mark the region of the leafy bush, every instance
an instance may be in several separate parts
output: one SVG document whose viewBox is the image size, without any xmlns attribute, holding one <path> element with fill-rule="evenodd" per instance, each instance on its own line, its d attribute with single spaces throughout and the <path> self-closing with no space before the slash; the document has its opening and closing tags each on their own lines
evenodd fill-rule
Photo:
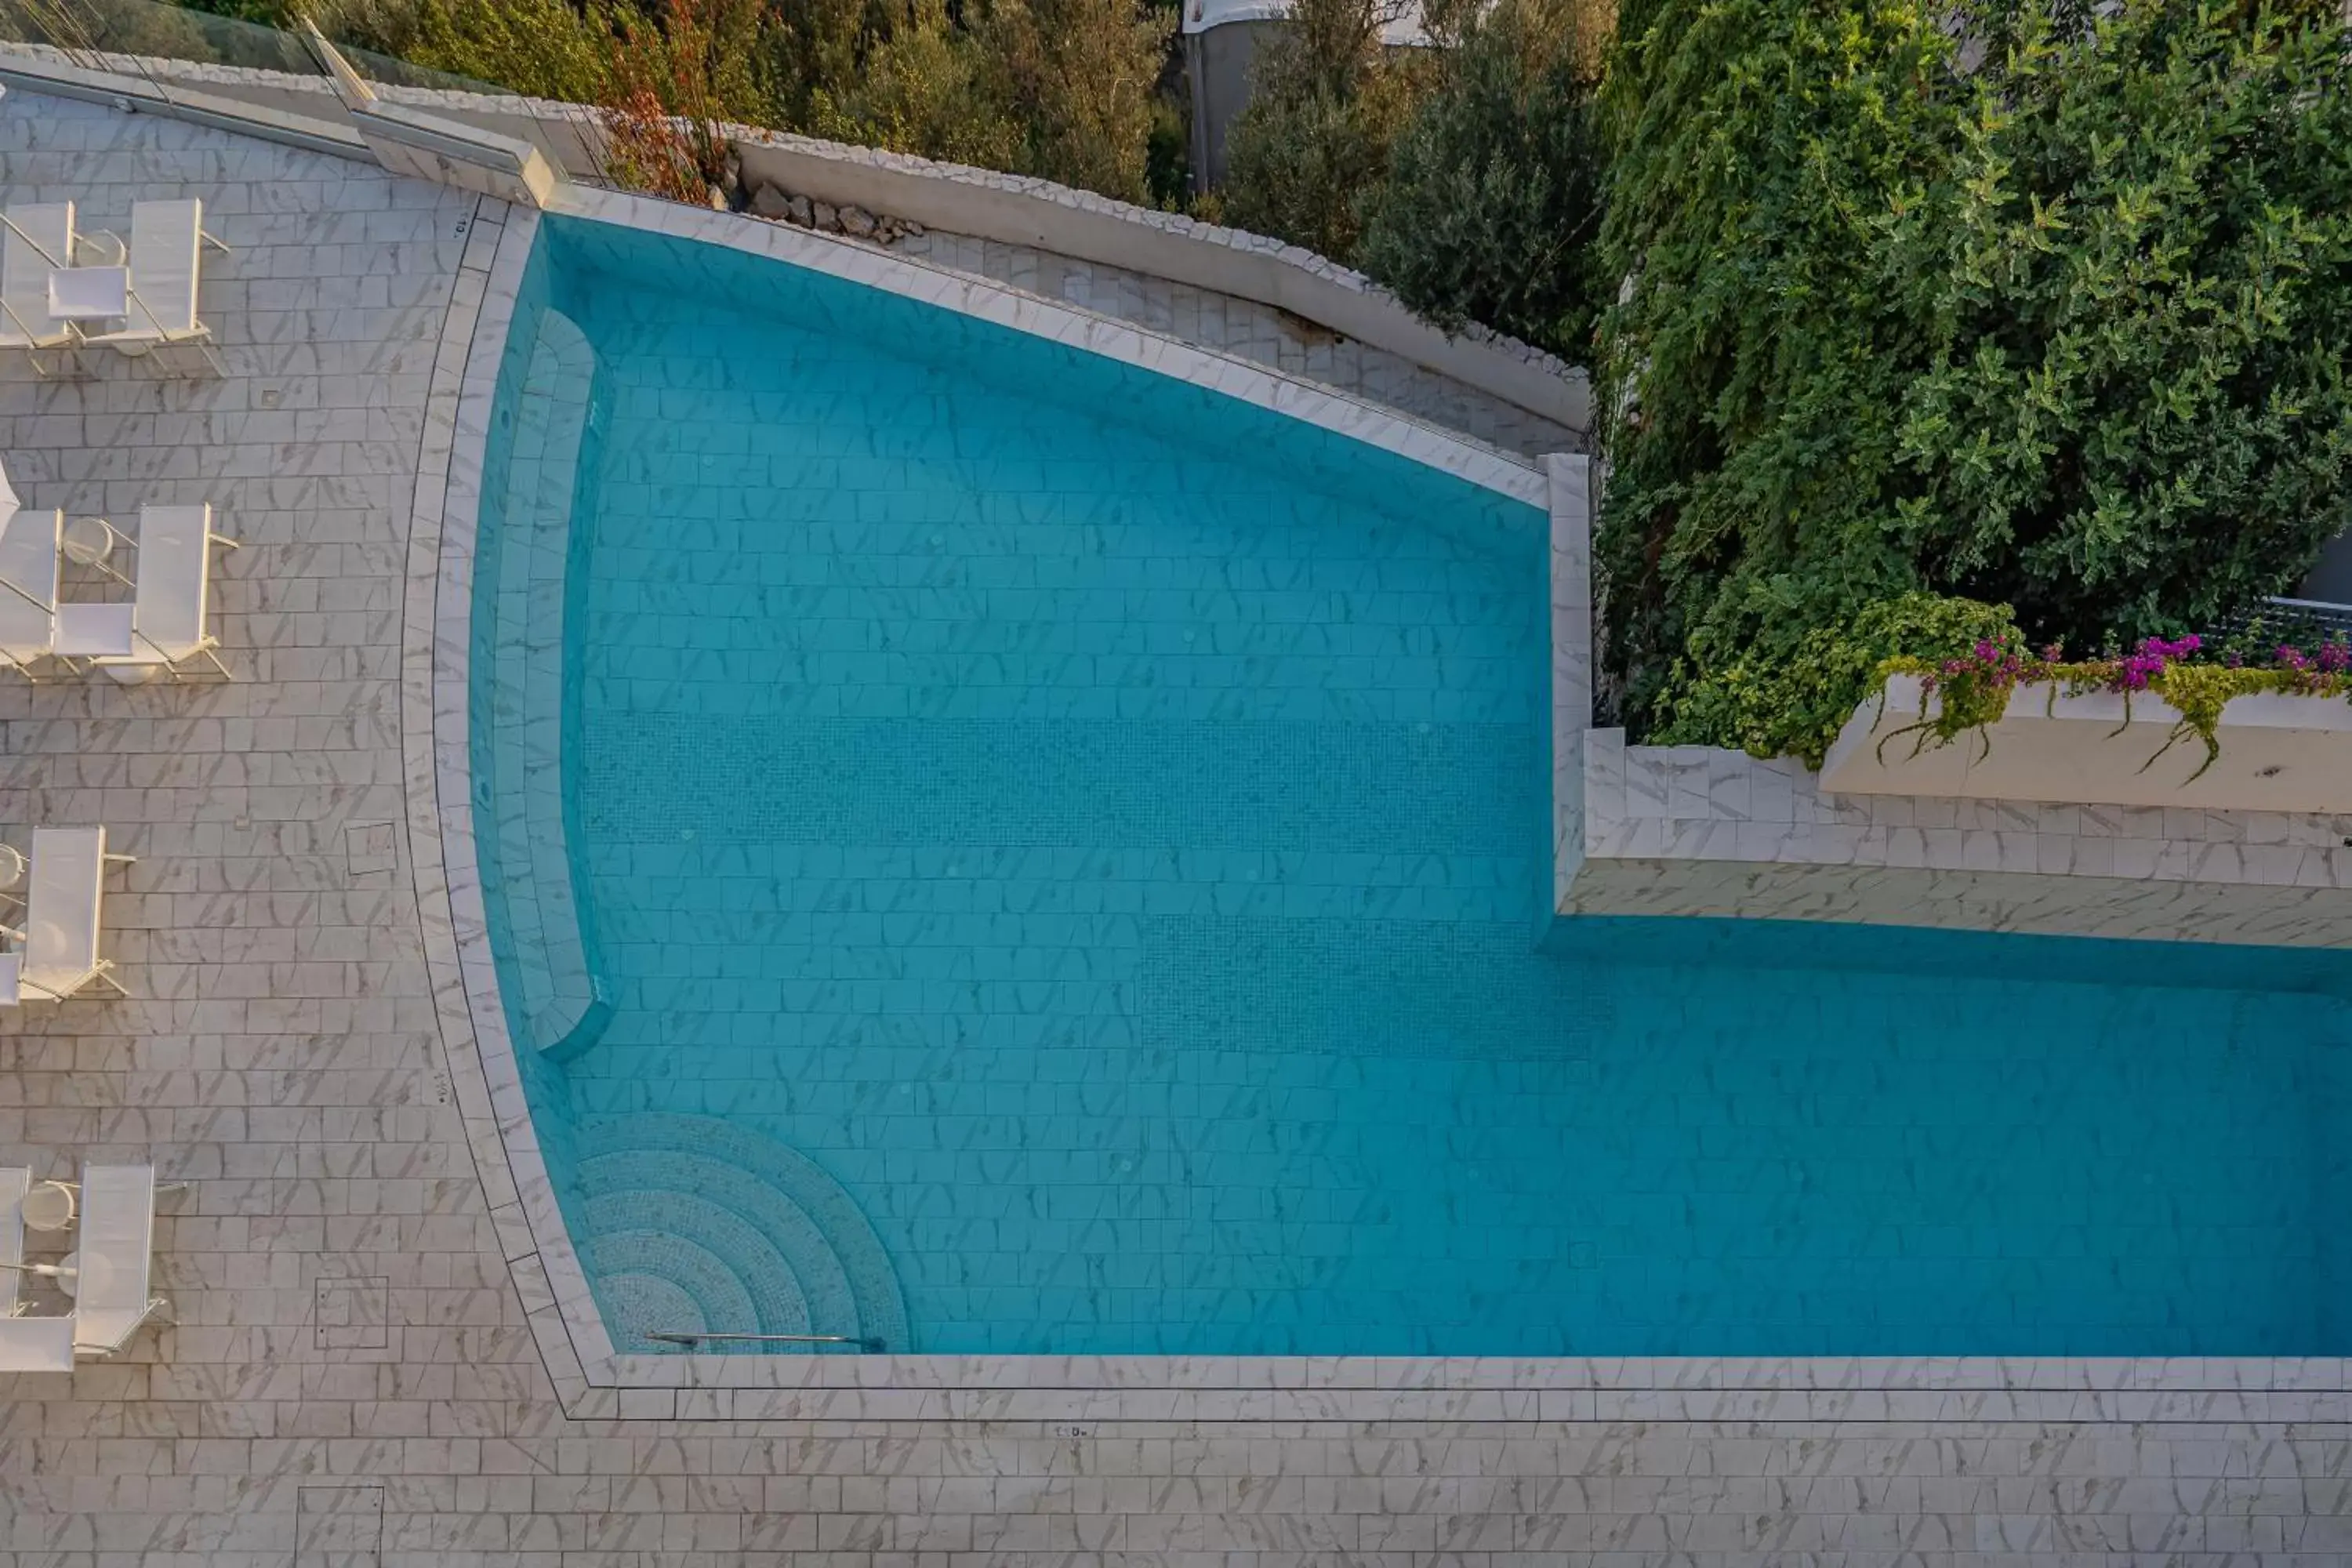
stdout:
<svg viewBox="0 0 2352 1568">
<path fill-rule="evenodd" d="M 1683 692 L 1664 737 L 1666 742 L 1733 746 L 1762 758 L 1793 755 L 1814 768 L 1855 708 L 1876 689 L 1890 661 L 1907 657 L 1939 663 L 1966 656 L 1981 643 L 2014 641 L 2017 632 L 2008 607 L 1914 592 L 1871 603 L 1845 626 L 1815 626 L 1717 666 L 1706 679 Z"/>
<path fill-rule="evenodd" d="M 1466 26 L 1460 42 L 1445 51 L 1437 82 L 1394 144 L 1386 180 L 1367 192 L 1359 265 L 1449 332 L 1474 320 L 1580 362 L 1587 351 L 1597 292 L 1591 247 L 1599 230 L 1601 163 L 1591 110 L 1603 26 L 1581 15 L 1576 0 L 1508 0 Z"/>
<path fill-rule="evenodd" d="M 1606 634 L 1630 724 L 1667 740 L 1771 745 L 1814 756 L 1855 661 L 1810 653 L 1887 602 L 1919 593 L 2009 604 L 2027 637 L 2093 645 L 2188 629 L 2288 586 L 2352 517 L 2352 82 L 2344 26 L 2330 11 L 2210 10 L 2191 0 L 2126 0 L 2108 16 L 2067 24 L 2030 9 L 1981 16 L 1966 26 L 1873 0 L 1664 0 L 1626 51 L 1606 102 L 1618 149 L 1603 249 L 1626 294 L 1603 321 L 1603 399 L 1613 471 L 1599 531 Z M 1819 671 L 1825 691 L 1789 675 L 1784 710 L 1760 713 L 1759 671 Z M 1970 69 L 1957 37 L 1972 37 L 1988 57 Z"/>
<path fill-rule="evenodd" d="M 1021 150 L 1021 132 L 981 81 L 984 65 L 977 41 L 950 23 L 942 0 L 912 0 L 885 31 L 868 39 L 862 66 L 841 82 L 812 87 L 803 127 L 814 135 L 976 166 L 1009 169 Z"/>
<path fill-rule="evenodd" d="M 1151 199 L 1146 174 L 1172 112 L 1165 77 L 1177 14 L 1157 0 L 323 0 L 322 23 L 333 36 L 409 60 L 546 97 L 601 105 L 624 137 L 624 177 L 669 195 L 672 153 L 656 121 L 662 109 L 701 125 L 732 120 L 1041 177 L 1129 200 Z M 205 4 L 277 5 L 286 0 L 205 0 Z M 689 177 L 709 160 L 691 148 Z"/>
<path fill-rule="evenodd" d="M 1249 101 L 1227 131 L 1225 175 L 1219 188 L 1221 221 L 1289 241 L 1344 263 L 1354 260 L 1362 226 L 1360 198 L 1385 179 L 1391 147 L 1421 96 L 1429 66 L 1421 50 L 1391 50 L 1382 44 L 1382 28 L 1391 16 L 1381 0 L 1296 0 L 1286 25 L 1256 58 Z"/>
<path fill-rule="evenodd" d="M 1178 19 L 1172 11 L 1141 8 L 1132 0 L 996 0 L 980 31 L 997 101 L 1022 127 L 1021 147 L 1013 170 L 1133 202 L 1148 200 L 1146 175 L 1153 127 L 1157 81 Z"/>
<path fill-rule="evenodd" d="M 323 14 L 320 24 L 333 37 L 428 68 L 505 87 L 529 95 L 577 103 L 600 103 L 614 89 L 610 67 L 618 15 L 614 6 L 594 0 L 583 8 L 562 0 L 346 0 Z"/>
</svg>

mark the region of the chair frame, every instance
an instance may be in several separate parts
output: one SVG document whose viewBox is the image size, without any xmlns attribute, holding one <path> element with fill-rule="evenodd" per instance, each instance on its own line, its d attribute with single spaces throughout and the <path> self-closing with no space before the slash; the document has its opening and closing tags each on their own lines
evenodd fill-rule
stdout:
<svg viewBox="0 0 2352 1568">
<path fill-rule="evenodd" d="M 153 658 L 107 657 L 91 660 L 91 668 L 162 668 L 175 683 L 185 677 L 182 667 L 200 656 L 209 660 L 222 679 L 232 682 L 236 679 L 218 655 L 219 638 L 208 628 L 198 641 L 175 658 L 137 627 L 134 599 L 133 637 L 152 651 Z M 206 528 L 205 549 L 220 544 L 240 552 L 244 545 L 235 538 Z M 209 623 L 210 574 L 206 572 L 206 600 L 199 610 Z"/>
<path fill-rule="evenodd" d="M 152 335 L 134 334 L 127 325 L 118 333 L 91 333 L 78 322 L 67 322 L 63 342 L 39 347 L 31 342 L 40 336 L 1 300 L 0 310 L 28 340 L 26 351 L 37 376 L 45 378 L 52 373 L 41 363 L 41 353 L 60 353 L 79 368 L 80 352 L 98 341 L 130 357 L 141 357 L 157 349 L 194 348 L 215 375 L 225 379 L 227 374 L 211 327 L 198 318 L 194 331 L 178 334 L 161 328 L 158 317 L 140 295 L 134 279 L 125 282 L 128 301 L 157 328 Z M 102 258 L 97 265 L 127 267 L 129 248 L 126 239 L 110 230 L 83 231 L 73 226 L 74 213 L 68 214 L 68 244 L 63 258 L 58 258 L 0 210 L 0 239 L 13 233 L 55 270 L 71 269 L 79 248 L 86 246 Z M 206 246 L 225 256 L 235 254 L 231 247 L 203 226 L 200 219 L 196 234 L 199 257 Z M 100 243 L 111 246 L 110 258 Z"/>
</svg>

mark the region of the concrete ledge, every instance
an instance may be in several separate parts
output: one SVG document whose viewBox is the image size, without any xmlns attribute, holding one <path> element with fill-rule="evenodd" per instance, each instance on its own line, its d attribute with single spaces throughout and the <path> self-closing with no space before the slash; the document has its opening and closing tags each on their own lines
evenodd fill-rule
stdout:
<svg viewBox="0 0 2352 1568">
<path fill-rule="evenodd" d="M 2210 758 L 2201 736 L 2181 732 L 2182 714 L 2156 695 L 2100 691 L 2072 695 L 2048 682 L 2019 686 L 1998 723 L 1945 744 L 1922 744 L 1918 726 L 1942 710 L 1917 675 L 1895 675 L 1880 695 L 1859 706 L 1825 758 L 1820 788 L 1839 795 L 1935 795 L 1959 798 L 2293 812 L 2352 813 L 2352 704 L 2341 697 L 2254 694 L 2234 699 L 2223 709 L 2217 734 L 2221 752 Z"/>
<path fill-rule="evenodd" d="M 1366 276 L 1295 246 L 1037 180 L 752 128 L 730 126 L 747 184 L 766 181 L 831 204 L 878 209 L 935 228 L 1128 270 L 1270 307 L 1413 363 L 1580 435 L 1591 427 L 1588 374 L 1531 346 L 1475 324 L 1453 337 L 1422 319 Z M 118 71 L 86 70 L 43 46 L 0 44 L 0 81 L 20 69 L 29 86 L 175 114 L 216 127 L 383 162 L 392 171 L 543 208 L 563 178 L 598 178 L 602 140 L 592 111 L 575 104 L 489 93 L 379 86 L 370 109 L 347 112 L 327 78 L 166 59 L 101 57 Z"/>
<path fill-rule="evenodd" d="M 1591 617 L 1572 609 L 1589 571 L 1590 489 L 1570 487 L 1554 491 L 1554 914 L 1748 918 L 2323 950 L 2352 949 L 2352 813 L 2219 808 L 2187 794 L 2160 804 L 1969 798 L 1950 791 L 1838 795 L 1801 763 L 1708 747 L 1629 745 L 1622 730 L 1591 730 Z M 2122 761 L 2084 788 L 2101 790 L 2154 753 L 2174 717 L 2168 709 L 2114 743 Z M 2184 776 L 2203 755 L 2194 742 L 2173 749 Z M 1962 744 L 1928 755 L 1938 766 L 1974 752 Z M 2352 706 L 2334 709 L 2352 724 Z"/>
<path fill-rule="evenodd" d="M 564 176 L 534 145 L 463 122 L 379 100 L 370 107 L 349 111 L 367 147 L 390 173 L 435 181 L 520 205 L 545 207 Z"/>
<path fill-rule="evenodd" d="M 40 93 L 104 104 L 129 112 L 146 112 L 337 156 L 369 158 L 369 144 L 345 122 L 331 94 L 320 99 L 317 116 L 170 81 L 168 77 L 89 69 L 41 46 L 0 42 L 0 83 Z"/>
<path fill-rule="evenodd" d="M 746 184 L 762 181 L 838 205 L 857 205 L 940 228 L 1117 267 L 1275 307 L 1441 374 L 1577 432 L 1591 425 L 1587 374 L 1521 342 L 1477 328 L 1451 338 L 1363 275 L 1299 247 L 1243 231 L 1210 226 L 1038 180 L 772 132 L 742 131 L 735 140 Z"/>
</svg>

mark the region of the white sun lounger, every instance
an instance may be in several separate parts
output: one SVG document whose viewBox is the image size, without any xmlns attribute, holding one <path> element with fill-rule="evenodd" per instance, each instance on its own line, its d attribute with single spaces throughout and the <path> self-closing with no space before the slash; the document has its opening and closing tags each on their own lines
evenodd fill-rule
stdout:
<svg viewBox="0 0 2352 1568">
<path fill-rule="evenodd" d="M 22 1168 L 0 1168 L 0 1373 L 70 1372 L 73 1366 L 75 1323 L 71 1317 L 28 1317 L 24 1315 L 19 1290 L 24 1259 L 22 1204 L 31 1186 L 31 1171 Z"/>
<path fill-rule="evenodd" d="M 83 1170 L 73 1336 L 74 1352 L 88 1357 L 118 1353 L 146 1321 L 167 1308 L 165 1300 L 151 1295 L 156 1184 L 153 1166 L 88 1166 Z"/>
<path fill-rule="evenodd" d="M 69 657 L 88 657 L 120 679 L 139 679 L 158 668 L 177 674 L 181 664 L 202 656 L 226 679 L 230 673 L 216 654 L 217 639 L 208 631 L 210 547 L 216 543 L 236 548 L 236 541 L 212 531 L 209 504 L 142 507 L 132 603 L 129 605 L 67 605 L 60 611 L 57 651 Z"/>
<path fill-rule="evenodd" d="M 156 345 L 180 343 L 207 344 L 212 333 L 196 315 L 201 249 L 206 243 L 226 253 L 229 247 L 202 229 L 202 202 L 191 199 L 134 203 L 128 247 L 128 313 L 121 329 L 89 334 L 86 342 L 109 344 L 127 353 L 144 353 Z"/>
<path fill-rule="evenodd" d="M 53 270 L 71 267 L 76 239 L 73 203 L 8 205 L 0 216 L 0 348 L 42 349 L 71 347 L 79 336 L 72 321 L 53 317 L 50 311 L 49 276 Z"/>
<path fill-rule="evenodd" d="M 129 994 L 113 976 L 111 962 L 100 956 L 103 870 L 109 861 L 128 863 L 131 857 L 106 853 L 104 828 L 36 828 L 32 833 L 25 934 L 19 983 L 26 1000 L 62 1000 L 100 981 L 123 994 Z"/>
<path fill-rule="evenodd" d="M 0 660 L 32 679 L 29 666 L 54 652 L 57 631 L 63 512 L 19 510 L 4 473 L 0 473 Z"/>
</svg>

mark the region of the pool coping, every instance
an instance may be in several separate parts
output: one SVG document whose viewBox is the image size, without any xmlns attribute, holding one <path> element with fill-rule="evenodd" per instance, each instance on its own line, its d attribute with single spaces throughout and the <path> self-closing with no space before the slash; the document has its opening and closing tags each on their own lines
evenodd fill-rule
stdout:
<svg viewBox="0 0 2352 1568">
<path fill-rule="evenodd" d="M 2352 1419 L 2352 1359 L 2318 1357 L 1609 1357 L 616 1354 L 572 1244 L 538 1144 L 498 989 L 475 855 L 467 729 L 472 558 L 493 389 L 539 215 L 485 196 L 479 201 L 433 371 L 412 514 L 402 660 L 404 761 L 418 910 L 451 1086 L 506 1260 L 557 1396 L 574 1418 L 1360 1421 L 1632 1419 L 2287 1421 Z M 1567 519 L 1582 519 L 1591 472 L 1583 458 L 1551 458 L 1538 469 L 1385 410 L 1256 365 L 843 239 L 615 193 L 575 191 L 562 205 L 583 216 L 777 257 L 1192 381 L 1423 462 L 1547 509 L 1552 517 L 1553 679 L 1572 690 L 1584 671 L 1562 648 L 1589 647 L 1591 593 L 1581 550 L 1568 552 Z M 1555 789 L 1580 792 L 1580 772 L 1555 757 Z"/>
</svg>

